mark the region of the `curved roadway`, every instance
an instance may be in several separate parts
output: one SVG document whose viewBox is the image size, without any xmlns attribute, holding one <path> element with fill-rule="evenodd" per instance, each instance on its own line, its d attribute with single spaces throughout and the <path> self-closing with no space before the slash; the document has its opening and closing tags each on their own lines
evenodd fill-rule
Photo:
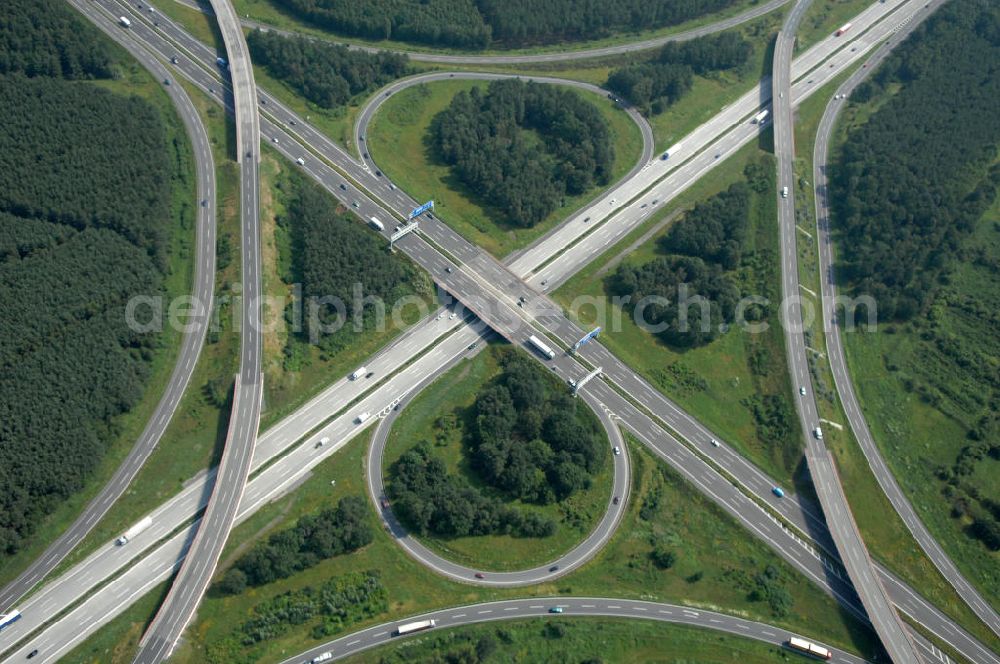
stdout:
<svg viewBox="0 0 1000 664">
<path fill-rule="evenodd" d="M 361 137 L 367 134 L 369 125 L 376 112 L 392 95 L 410 87 L 431 82 L 457 79 L 462 80 L 483 80 L 490 81 L 514 78 L 522 80 L 570 87 L 587 91 L 603 96 L 612 94 L 607 90 L 596 85 L 579 81 L 554 77 L 474 72 L 436 72 L 413 76 L 396 81 L 383 88 L 371 97 L 356 117 L 353 132 L 354 143 L 361 152 L 361 163 L 366 167 L 374 164 Z M 624 182 L 629 180 L 651 160 L 655 143 L 651 126 L 645 117 L 631 106 L 622 108 L 640 129 L 643 146 L 641 156 L 636 165 L 619 181 Z"/>
<path fill-rule="evenodd" d="M 587 538 L 563 556 L 536 567 L 512 572 L 483 571 L 456 563 L 438 554 L 410 535 L 394 515 L 390 507 L 383 508 L 381 502 L 385 496 L 382 473 L 382 461 L 383 453 L 393 422 L 415 396 L 440 376 L 464 359 L 475 354 L 475 350 L 455 356 L 407 394 L 379 421 L 369 449 L 366 465 L 367 486 L 374 508 L 381 516 L 393 538 L 412 558 L 438 574 L 460 582 L 486 586 L 505 587 L 526 586 L 560 577 L 580 567 L 597 553 L 611 539 L 625 511 L 631 480 L 627 447 L 610 413 L 585 392 L 580 395 L 600 419 L 612 448 L 617 447 L 623 451 L 621 455 L 610 454 L 614 473 L 611 495 L 619 500 L 617 504 L 610 496 L 603 517 Z"/>
<path fill-rule="evenodd" d="M 386 51 L 403 54 L 415 61 L 452 64 L 486 65 L 542 63 L 578 60 L 619 55 L 655 48 L 670 42 L 686 41 L 723 31 L 762 16 L 785 4 L 790 0 L 769 0 L 769 1 L 731 17 L 696 28 L 677 33 L 619 45 L 551 53 L 519 55 L 444 55 L 414 51 L 391 49 L 362 45 L 349 45 L 350 48 L 374 52 Z M 311 39 L 319 39 L 314 36 L 283 30 L 267 24 L 245 18 L 240 21 L 247 29 L 260 29 L 288 36 L 306 36 Z M 174 0 L 181 4 L 198 11 L 205 11 L 204 4 L 191 0 Z M 328 40 L 338 44 L 344 43 L 344 39 L 332 38 Z"/>
<path fill-rule="evenodd" d="M 260 136 L 256 89 L 248 49 L 236 15 L 228 0 L 212 0 L 229 59 L 236 122 L 237 158 L 240 164 L 242 293 L 240 368 L 235 382 L 227 437 L 206 511 L 171 588 L 141 640 L 134 662 L 138 664 L 157 664 L 169 656 L 195 611 L 210 581 L 236 517 L 249 474 L 259 425 L 263 392 L 262 353 L 259 199 L 259 170 Z"/>
<path fill-rule="evenodd" d="M 188 385 L 204 343 L 210 313 L 213 306 L 216 252 L 216 194 L 214 161 L 207 133 L 189 97 L 181 86 L 163 84 L 164 88 L 181 118 L 192 146 L 196 173 L 196 199 L 193 206 L 196 213 L 195 245 L 192 296 L 201 307 L 190 317 L 183 333 L 177 359 L 165 390 L 146 426 L 122 463 L 98 494 L 89 502 L 71 525 L 55 540 L 19 576 L 0 591 L 0 613 L 7 611 L 45 577 L 79 544 L 126 490 L 155 448 L 172 418 Z M 109 36 L 122 46 L 159 81 L 168 81 L 173 77 L 163 64 L 131 39 L 125 30 L 109 31 Z"/>
<path fill-rule="evenodd" d="M 857 85 L 866 79 L 891 52 L 921 21 L 912 21 L 868 59 L 866 65 L 841 84 L 826 107 L 818 128 L 813 157 L 813 178 L 819 257 L 823 322 L 828 355 L 837 391 L 850 427 L 866 458 L 873 474 L 892 505 L 919 545 L 945 578 L 985 624 L 1000 636 L 1000 617 L 961 573 L 920 519 L 892 474 L 874 441 L 855 393 L 847 367 L 835 308 L 837 301 L 836 275 L 834 266 L 827 177 L 829 142 L 840 111 Z M 942 0 L 934 0 L 928 8 L 927 16 L 943 4 Z"/>
<path fill-rule="evenodd" d="M 299 664 L 306 663 L 326 652 L 333 653 L 332 661 L 401 639 L 395 632 L 398 625 L 420 620 L 436 620 L 435 631 L 452 627 L 493 621 L 532 618 L 563 619 L 578 617 L 603 617 L 651 620 L 706 629 L 760 641 L 783 648 L 792 636 L 798 635 L 778 627 L 720 613 L 670 604 L 627 599 L 559 596 L 547 598 L 536 598 L 500 601 L 453 607 L 426 613 L 390 623 L 385 623 L 352 633 L 308 650 L 286 660 L 280 664 Z M 830 649 L 837 664 L 864 664 L 866 660 L 842 650 L 825 646 Z M 557 615 L 548 613 L 551 607 L 560 607 L 563 611 Z"/>
</svg>

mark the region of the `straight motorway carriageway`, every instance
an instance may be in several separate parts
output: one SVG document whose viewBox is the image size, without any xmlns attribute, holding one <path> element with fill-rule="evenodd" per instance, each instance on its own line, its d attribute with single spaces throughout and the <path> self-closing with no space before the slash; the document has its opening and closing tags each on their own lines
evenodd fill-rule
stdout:
<svg viewBox="0 0 1000 664">
<path fill-rule="evenodd" d="M 920 22 L 915 20 L 908 23 L 896 36 L 868 60 L 867 67 L 858 70 L 838 88 L 825 110 L 818 129 L 813 156 L 813 176 L 824 332 L 827 343 L 827 352 L 837 390 L 847 419 L 876 479 L 896 511 L 927 556 L 984 623 L 1000 637 L 1000 615 L 965 578 L 922 522 L 896 481 L 874 441 L 854 391 L 848 371 L 834 305 L 837 295 L 834 266 L 827 184 L 827 156 L 830 137 L 838 115 L 857 85 L 868 77 L 891 51 L 891 46 L 904 39 Z M 927 11 L 932 12 L 944 2 L 934 0 Z"/>
<path fill-rule="evenodd" d="M 375 408 L 364 408 L 366 409 L 374 411 L 378 409 Z M 916 599 L 917 603 L 921 602 L 920 601 L 919 598 Z M 94 615 L 94 612 L 90 612 L 89 615 Z M 400 393 L 397 390 L 396 394 Z M 463 345 L 464 347 L 464 343 L 463 341 Z M 168 561 L 168 563 L 170 562 L 172 561 Z M 251 487 L 253 484 L 252 482 Z"/>
<path fill-rule="evenodd" d="M 227 51 L 236 122 L 237 158 L 240 164 L 242 305 L 240 365 L 235 384 L 227 436 L 206 511 L 178 573 L 167 595 L 139 643 L 135 664 L 156 664 L 167 659 L 195 611 L 210 582 L 235 519 L 249 473 L 259 426 L 263 393 L 261 304 L 259 174 L 260 133 L 255 84 L 249 52 L 237 16 L 228 0 L 211 0 Z"/>
</svg>

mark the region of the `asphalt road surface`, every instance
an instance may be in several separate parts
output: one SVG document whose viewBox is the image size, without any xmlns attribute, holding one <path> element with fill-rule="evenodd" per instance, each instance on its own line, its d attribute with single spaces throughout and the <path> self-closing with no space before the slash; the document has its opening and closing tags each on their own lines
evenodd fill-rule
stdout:
<svg viewBox="0 0 1000 664">
<path fill-rule="evenodd" d="M 192 145 L 195 165 L 196 197 L 194 205 L 196 221 L 192 295 L 204 308 L 187 319 L 175 365 L 165 390 L 147 424 L 125 459 L 108 482 L 88 504 L 71 525 L 19 576 L 0 591 L 0 613 L 6 612 L 59 564 L 91 530 L 125 491 L 155 448 L 167 427 L 189 382 L 204 342 L 213 301 L 216 253 L 216 195 L 214 162 L 206 132 L 190 99 L 182 87 L 164 83 L 164 88 L 181 118 Z M 160 81 L 169 81 L 173 76 L 163 64 L 134 42 L 124 30 L 113 30 L 109 34 Z"/>
<path fill-rule="evenodd" d="M 813 182 L 819 252 L 823 322 L 828 355 L 837 391 L 849 424 L 877 481 L 898 514 L 927 556 L 981 620 L 1000 636 L 1000 616 L 965 578 L 924 525 L 894 478 L 874 441 L 856 396 L 847 368 L 836 310 L 837 297 L 827 182 L 829 141 L 839 113 L 857 85 L 864 81 L 892 51 L 921 21 L 943 4 L 945 0 L 935 0 L 918 19 L 911 21 L 866 61 L 866 66 L 858 70 L 838 88 L 826 108 L 818 129 L 813 156 Z"/>
<path fill-rule="evenodd" d="M 786 4 L 789 0 L 771 0 L 732 17 L 674 34 L 607 47 L 527 55 L 447 55 L 355 45 L 348 45 L 352 48 L 375 52 L 388 50 L 406 55 L 416 61 L 455 64 L 485 65 L 534 63 L 568 61 L 617 55 L 656 48 L 669 42 L 689 40 L 723 31 L 762 16 Z M 245 18 L 240 21 L 247 29 L 260 29 L 288 36 L 301 36 L 296 32 L 282 30 L 266 24 Z M 208 7 L 203 3 L 192 0 L 175 0 L 180 4 L 208 13 Z M 330 38 L 331 43 L 343 44 L 345 40 Z M 301 35 L 313 39 L 321 40 L 310 35 Z"/>
<path fill-rule="evenodd" d="M 383 453 L 392 425 L 415 395 L 464 359 L 475 355 L 483 347 L 477 344 L 465 353 L 460 353 L 408 393 L 378 422 L 368 453 L 365 469 L 369 495 L 375 509 L 396 541 L 408 554 L 426 567 L 453 580 L 483 586 L 513 587 L 530 585 L 562 576 L 580 567 L 601 549 L 613 535 L 625 510 L 631 482 L 627 447 L 612 416 L 586 392 L 581 392 L 581 397 L 600 419 L 612 448 L 617 447 L 623 452 L 619 455 L 609 453 L 614 472 L 612 489 L 603 517 L 594 530 L 577 546 L 558 558 L 532 568 L 509 572 L 485 571 L 464 566 L 447 559 L 433 551 L 408 533 L 389 507 L 383 507 L 382 502 L 386 496 L 382 478 Z M 476 578 L 477 572 L 484 578 Z"/>
<path fill-rule="evenodd" d="M 604 97 L 612 94 L 607 90 L 595 85 L 579 81 L 553 77 L 459 71 L 461 72 L 436 72 L 408 77 L 391 83 L 378 91 L 364 106 L 355 119 L 353 138 L 354 144 L 360 153 L 358 157 L 362 165 L 372 169 L 376 168 L 373 159 L 368 154 L 363 138 L 367 132 L 372 118 L 383 103 L 401 90 L 435 81 L 452 80 L 475 80 L 490 81 L 514 78 L 522 80 L 569 87 L 590 92 Z M 623 107 L 622 110 L 627 113 L 641 131 L 643 146 L 640 158 L 634 169 L 624 176 L 620 182 L 626 182 L 636 175 L 637 171 L 650 161 L 655 143 L 651 126 L 646 118 L 633 107 Z"/>
<path fill-rule="evenodd" d="M 581 617 L 603 617 L 650 620 L 705 629 L 760 641 L 779 647 L 785 647 L 791 637 L 799 635 L 775 626 L 734 617 L 729 615 L 671 604 L 613 598 L 552 597 L 501 601 L 453 607 L 371 627 L 307 650 L 283 661 L 282 664 L 303 664 L 326 652 L 333 653 L 332 661 L 382 645 L 407 639 L 396 634 L 397 626 L 420 620 L 434 620 L 436 624 L 432 631 L 486 622 L 532 618 L 561 621 Z M 830 649 L 833 656 L 831 661 L 840 664 L 864 664 L 864 659 L 805 637 L 812 642 Z M 549 613 L 555 607 L 562 608 L 562 613 Z"/>
<path fill-rule="evenodd" d="M 226 47 L 234 97 L 233 104 L 236 118 L 237 158 L 241 166 L 242 299 L 240 369 L 235 381 L 228 435 L 206 512 L 171 588 L 140 642 L 139 650 L 134 660 L 138 664 L 154 664 L 167 658 L 193 615 L 211 579 L 230 531 L 235 521 L 250 469 L 259 425 L 263 387 L 261 368 L 262 351 L 259 201 L 259 151 L 260 135 L 256 91 L 248 49 L 236 15 L 228 0 L 212 0 Z"/>
</svg>

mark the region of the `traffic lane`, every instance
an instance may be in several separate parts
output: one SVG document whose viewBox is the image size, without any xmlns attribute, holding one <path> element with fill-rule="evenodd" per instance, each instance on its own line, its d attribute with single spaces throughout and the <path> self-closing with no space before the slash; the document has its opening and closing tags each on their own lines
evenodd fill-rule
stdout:
<svg viewBox="0 0 1000 664">
<path fill-rule="evenodd" d="M 552 597 L 501 601 L 447 608 L 368 628 L 315 647 L 286 660 L 281 664 L 298 664 L 309 661 L 326 652 L 331 652 L 335 660 L 402 638 L 394 634 L 400 624 L 423 620 L 435 620 L 436 626 L 433 631 L 477 623 L 533 617 L 537 618 L 562 619 L 577 617 L 604 617 L 653 620 L 687 626 L 697 627 L 764 642 L 783 648 L 792 636 L 799 635 L 775 626 L 714 612 L 677 605 L 625 599 L 582 597 Z M 852 654 L 809 639 L 813 642 L 828 648 L 833 652 L 833 661 L 848 664 L 862 664 L 866 661 Z M 553 607 L 561 607 L 562 613 L 549 613 Z"/>
<path fill-rule="evenodd" d="M 238 153 L 241 171 L 241 219 L 243 307 L 242 313 L 240 379 L 236 383 L 228 436 L 205 515 L 192 543 L 191 549 L 152 622 L 146 629 L 134 661 L 142 664 L 162 661 L 169 654 L 195 610 L 211 578 L 237 513 L 237 508 L 248 478 L 260 415 L 261 390 L 260 281 L 259 164 L 259 131 L 255 86 L 247 48 L 231 7 L 225 0 L 217 0 L 215 7 L 219 15 L 219 24 L 226 47 L 233 84 Z"/>
</svg>

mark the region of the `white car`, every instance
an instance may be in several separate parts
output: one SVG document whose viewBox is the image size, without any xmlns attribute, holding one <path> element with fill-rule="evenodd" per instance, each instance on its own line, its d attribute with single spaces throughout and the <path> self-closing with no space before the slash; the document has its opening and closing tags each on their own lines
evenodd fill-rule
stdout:
<svg viewBox="0 0 1000 664">
<path fill-rule="evenodd" d="M 716 439 L 712 438 L 711 440 L 711 444 L 715 447 L 719 447 L 720 445 L 719 441 Z"/>
<path fill-rule="evenodd" d="M 619 446 L 615 446 L 613 449 L 615 455 L 619 455 L 621 454 L 621 450 Z"/>
<path fill-rule="evenodd" d="M 799 389 L 799 391 L 800 395 L 805 396 L 807 392 L 805 386 L 801 386 Z"/>
<path fill-rule="evenodd" d="M 456 313 L 451 313 L 449 317 L 449 319 L 455 319 L 457 315 Z"/>
<path fill-rule="evenodd" d="M 814 435 L 816 439 L 821 440 L 823 439 L 823 433 L 820 427 L 816 427 L 814 430 Z"/>
</svg>

